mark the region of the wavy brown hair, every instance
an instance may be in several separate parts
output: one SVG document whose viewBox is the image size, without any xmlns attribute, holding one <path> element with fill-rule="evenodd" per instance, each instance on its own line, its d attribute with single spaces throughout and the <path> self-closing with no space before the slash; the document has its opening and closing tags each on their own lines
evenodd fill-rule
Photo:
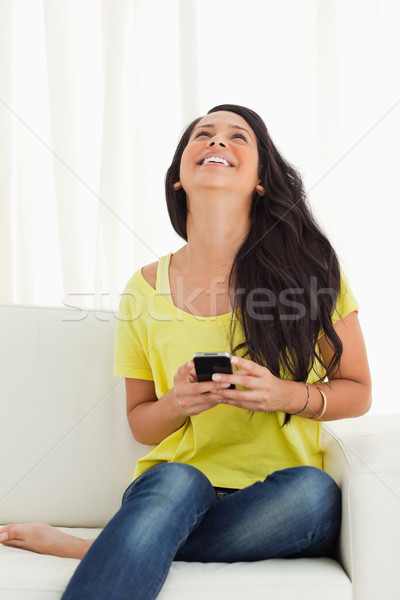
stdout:
<svg viewBox="0 0 400 600">
<path fill-rule="evenodd" d="M 328 377 L 339 363 L 343 350 L 341 340 L 334 330 L 331 319 L 340 288 L 340 270 L 337 255 L 327 237 L 313 216 L 307 200 L 302 180 L 297 171 L 280 154 L 270 138 L 266 125 L 256 112 L 241 106 L 226 104 L 213 107 L 207 114 L 219 111 L 228 111 L 240 115 L 256 134 L 259 158 L 258 174 L 266 195 L 260 196 L 255 192 L 252 201 L 248 234 L 235 256 L 229 277 L 232 307 L 236 312 L 242 331 L 242 342 L 233 348 L 234 330 L 237 325 L 232 313 L 230 339 L 231 353 L 244 349 L 244 356 L 267 367 L 276 376 L 297 381 L 306 381 L 317 359 Z M 179 178 L 181 156 L 200 117 L 187 126 L 180 140 L 165 179 L 167 207 L 172 225 L 180 237 L 187 241 L 186 219 L 187 213 L 186 195 L 184 189 L 174 190 L 173 185 Z M 321 330 L 325 333 L 333 350 L 332 360 L 326 365 L 315 349 Z M 290 415 L 286 414 L 284 424 L 290 422 Z M 258 299 L 266 296 L 268 301 Z"/>
</svg>

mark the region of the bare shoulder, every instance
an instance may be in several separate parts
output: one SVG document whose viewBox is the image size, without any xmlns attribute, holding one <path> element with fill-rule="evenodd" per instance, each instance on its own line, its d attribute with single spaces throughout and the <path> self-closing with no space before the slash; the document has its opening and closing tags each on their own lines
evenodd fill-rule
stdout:
<svg viewBox="0 0 400 600">
<path fill-rule="evenodd" d="M 141 271 L 144 278 L 150 286 L 154 288 L 155 290 L 156 285 L 157 269 L 159 260 L 155 262 L 150 264 L 143 267 Z"/>
</svg>

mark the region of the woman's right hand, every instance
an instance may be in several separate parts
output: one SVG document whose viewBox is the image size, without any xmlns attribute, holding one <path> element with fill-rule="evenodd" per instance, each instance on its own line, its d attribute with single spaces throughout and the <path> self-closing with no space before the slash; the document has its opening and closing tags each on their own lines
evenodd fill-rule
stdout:
<svg viewBox="0 0 400 600">
<path fill-rule="evenodd" d="M 154 382 L 126 378 L 128 420 L 133 436 L 138 442 L 148 445 L 157 445 L 185 424 L 188 418 L 213 408 L 224 399 L 217 391 L 227 388 L 230 384 L 214 381 L 198 382 L 195 371 L 193 361 L 189 361 L 179 367 L 174 377 L 173 386 L 162 396 L 157 400 L 155 396 Z"/>
<path fill-rule="evenodd" d="M 216 406 L 223 398 L 218 394 L 218 390 L 227 388 L 231 384 L 225 383 L 219 383 L 212 381 L 198 382 L 194 366 L 194 362 L 191 360 L 180 366 L 174 377 L 173 397 L 176 411 L 183 416 L 197 415 Z"/>
</svg>

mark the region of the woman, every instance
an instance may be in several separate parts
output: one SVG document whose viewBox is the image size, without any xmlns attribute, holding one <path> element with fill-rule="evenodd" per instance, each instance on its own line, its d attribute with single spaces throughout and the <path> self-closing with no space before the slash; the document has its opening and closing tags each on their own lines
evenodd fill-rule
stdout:
<svg viewBox="0 0 400 600">
<path fill-rule="evenodd" d="M 345 279 L 332 246 L 314 220 L 307 205 L 300 177 L 277 151 L 262 120 L 254 111 L 234 105 L 221 105 L 189 125 L 182 137 L 166 177 L 167 204 L 173 228 L 187 242 L 181 249 L 134 273 L 121 300 L 116 337 L 115 374 L 125 377 L 128 419 L 135 440 L 155 446 L 137 465 L 133 482 L 125 492 L 121 508 L 96 540 L 81 540 L 40 524 L 10 525 L 0 530 L 9 537 L 2 543 L 63 556 L 83 557 L 62 598 L 129 598 L 135 589 L 135 599 L 156 599 L 173 560 L 216 562 L 252 561 L 274 557 L 328 556 L 333 550 L 341 519 L 340 491 L 334 481 L 322 470 L 321 421 L 360 416 L 370 409 L 371 381 L 364 342 L 357 315 L 358 306 Z M 213 376 L 214 381 L 198 382 L 191 358 L 194 352 L 231 351 L 234 374 Z"/>
</svg>

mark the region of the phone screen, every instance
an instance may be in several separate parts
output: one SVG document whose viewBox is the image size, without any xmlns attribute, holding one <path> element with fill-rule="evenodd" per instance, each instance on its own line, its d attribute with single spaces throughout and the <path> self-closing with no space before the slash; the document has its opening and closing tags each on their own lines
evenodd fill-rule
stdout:
<svg viewBox="0 0 400 600">
<path fill-rule="evenodd" d="M 211 352 L 207 353 L 195 353 L 193 358 L 198 381 L 208 381 L 212 380 L 212 375 L 215 373 L 223 373 L 232 374 L 232 369 L 229 352 Z M 235 389 L 235 385 L 231 384 L 230 389 Z"/>
</svg>

